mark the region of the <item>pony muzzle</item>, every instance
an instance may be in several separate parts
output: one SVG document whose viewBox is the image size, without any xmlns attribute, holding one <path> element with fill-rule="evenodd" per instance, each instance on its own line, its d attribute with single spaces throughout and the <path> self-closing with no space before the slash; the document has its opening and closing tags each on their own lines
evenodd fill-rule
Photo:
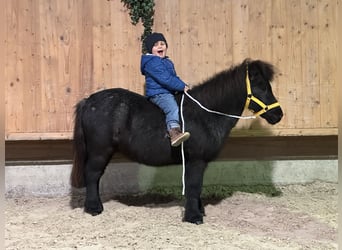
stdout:
<svg viewBox="0 0 342 250">
<path fill-rule="evenodd" d="M 247 107 L 247 108 L 253 112 L 254 116 L 259 116 L 273 109 L 279 107 L 280 109 L 280 104 L 277 102 L 274 103 L 269 105 L 264 104 L 264 103 L 257 98 L 253 96 L 250 99 L 249 103 Z M 249 108 L 251 101 L 255 102 L 261 109 L 259 111 L 255 111 L 255 110 Z"/>
</svg>

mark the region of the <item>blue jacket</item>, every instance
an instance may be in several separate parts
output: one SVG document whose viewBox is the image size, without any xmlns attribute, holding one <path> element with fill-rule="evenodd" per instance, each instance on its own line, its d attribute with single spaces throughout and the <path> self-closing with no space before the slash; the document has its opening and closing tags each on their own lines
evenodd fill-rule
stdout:
<svg viewBox="0 0 342 250">
<path fill-rule="evenodd" d="M 169 93 L 175 94 L 175 92 L 179 91 L 183 91 L 186 85 L 176 74 L 173 62 L 167 57 L 163 58 L 150 54 L 146 54 L 141 56 L 141 72 L 145 77 L 146 85 L 145 89 L 147 98 L 158 94 Z"/>
</svg>

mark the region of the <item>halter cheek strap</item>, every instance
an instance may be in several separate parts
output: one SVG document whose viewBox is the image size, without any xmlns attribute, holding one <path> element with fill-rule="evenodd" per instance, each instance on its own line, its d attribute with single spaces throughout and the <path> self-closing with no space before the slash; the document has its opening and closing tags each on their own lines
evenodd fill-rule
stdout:
<svg viewBox="0 0 342 250">
<path fill-rule="evenodd" d="M 257 112 L 255 112 L 252 110 L 255 116 L 258 116 L 263 114 L 270 110 L 280 106 L 281 105 L 277 102 L 273 103 L 274 104 L 267 105 L 262 101 L 256 97 L 252 94 L 250 81 L 249 78 L 248 67 L 247 65 L 246 76 L 246 81 L 247 93 L 247 97 L 245 105 L 245 109 L 249 109 L 249 108 L 251 101 L 255 102 L 257 104 L 261 107 L 261 110 Z"/>
</svg>

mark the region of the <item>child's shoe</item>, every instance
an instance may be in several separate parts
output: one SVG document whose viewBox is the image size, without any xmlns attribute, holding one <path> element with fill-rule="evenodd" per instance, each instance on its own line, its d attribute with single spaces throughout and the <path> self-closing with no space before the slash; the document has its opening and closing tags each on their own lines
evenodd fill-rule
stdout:
<svg viewBox="0 0 342 250">
<path fill-rule="evenodd" d="M 180 145 L 180 144 L 190 138 L 190 134 L 191 133 L 187 132 L 182 133 L 180 129 L 181 128 L 171 128 L 173 129 L 169 130 L 169 134 L 171 142 L 171 146 L 174 147 L 176 147 Z"/>
</svg>

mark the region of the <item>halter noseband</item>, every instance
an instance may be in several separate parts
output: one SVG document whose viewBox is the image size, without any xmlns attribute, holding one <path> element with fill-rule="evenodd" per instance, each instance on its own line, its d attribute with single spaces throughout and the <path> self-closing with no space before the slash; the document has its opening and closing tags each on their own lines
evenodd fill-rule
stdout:
<svg viewBox="0 0 342 250">
<path fill-rule="evenodd" d="M 261 110 L 257 112 L 255 112 L 252 110 L 255 116 L 257 116 L 261 115 L 274 108 L 279 107 L 280 107 L 280 104 L 278 102 L 272 103 L 274 104 L 267 105 L 262 101 L 253 95 L 251 90 L 251 86 L 249 78 L 248 70 L 248 66 L 247 64 L 246 75 L 246 81 L 247 93 L 247 97 L 245 105 L 245 109 L 249 109 L 250 102 L 253 101 L 261 107 Z"/>
</svg>

